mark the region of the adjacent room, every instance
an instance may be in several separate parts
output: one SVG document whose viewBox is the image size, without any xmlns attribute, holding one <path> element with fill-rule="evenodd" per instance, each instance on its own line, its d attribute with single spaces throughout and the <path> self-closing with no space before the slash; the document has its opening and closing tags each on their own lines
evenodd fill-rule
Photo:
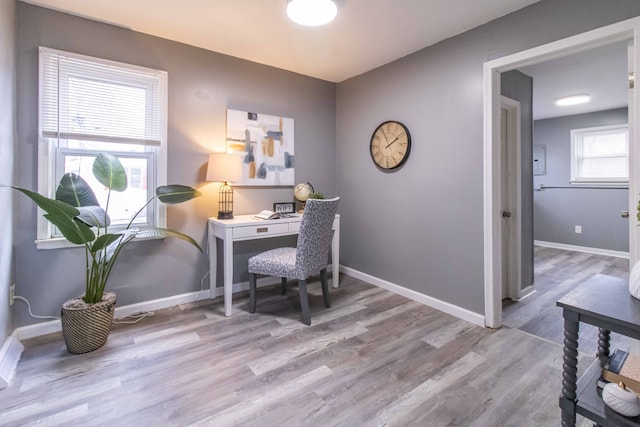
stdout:
<svg viewBox="0 0 640 427">
<path fill-rule="evenodd" d="M 384 425 L 467 426 L 640 425 L 640 400 L 633 390 L 608 378 L 610 356 L 640 354 L 640 307 L 639 227 L 640 164 L 635 131 L 640 121 L 634 71 L 640 64 L 640 2 L 633 0 L 187 0 L 183 2 L 50 0 L 0 0 L 0 425 L 44 425 L 355 426 Z M 567 87 L 565 95 L 593 95 L 589 105 L 549 114 L 537 89 L 560 83 L 560 74 L 571 83 L 616 74 L 615 82 L 602 88 Z M 627 406 L 612 399 L 623 392 Z"/>
</svg>

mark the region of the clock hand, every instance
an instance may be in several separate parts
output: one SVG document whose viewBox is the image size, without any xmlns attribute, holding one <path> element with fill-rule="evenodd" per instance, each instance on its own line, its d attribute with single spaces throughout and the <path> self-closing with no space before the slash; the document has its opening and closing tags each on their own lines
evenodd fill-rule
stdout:
<svg viewBox="0 0 640 427">
<path fill-rule="evenodd" d="M 385 148 L 389 148 L 393 143 L 399 139 L 399 136 L 394 139 L 394 140 L 387 144 Z"/>
<path fill-rule="evenodd" d="M 381 131 L 384 137 L 388 144 L 389 141 L 383 128 L 380 128 Z"/>
</svg>

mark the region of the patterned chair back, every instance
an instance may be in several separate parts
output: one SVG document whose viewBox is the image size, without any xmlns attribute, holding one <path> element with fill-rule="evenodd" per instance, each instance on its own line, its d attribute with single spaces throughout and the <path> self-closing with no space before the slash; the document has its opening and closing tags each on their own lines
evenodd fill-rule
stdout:
<svg viewBox="0 0 640 427">
<path fill-rule="evenodd" d="M 340 198 L 337 197 L 333 199 L 311 199 L 307 200 L 302 218 L 297 242 L 296 265 L 296 271 L 299 275 L 299 279 L 305 279 L 311 275 L 316 274 L 327 266 L 328 262 L 328 255 L 332 237 L 332 226 L 337 210 Z"/>
</svg>

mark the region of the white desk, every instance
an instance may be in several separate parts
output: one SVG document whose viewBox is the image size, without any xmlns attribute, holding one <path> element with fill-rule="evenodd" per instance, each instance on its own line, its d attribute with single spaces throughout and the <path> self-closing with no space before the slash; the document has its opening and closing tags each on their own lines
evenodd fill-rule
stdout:
<svg viewBox="0 0 640 427">
<path fill-rule="evenodd" d="M 213 299 L 216 295 L 217 257 L 216 238 L 222 239 L 223 245 L 224 291 L 225 316 L 232 316 L 233 270 L 233 242 L 251 240 L 298 234 L 302 217 L 302 214 L 295 214 L 291 217 L 273 220 L 260 220 L 251 215 L 237 215 L 231 220 L 220 220 L 216 218 L 208 218 L 209 275 L 210 293 Z M 339 286 L 339 253 L 340 215 L 336 215 L 333 223 L 332 254 L 332 281 L 334 289 Z"/>
</svg>

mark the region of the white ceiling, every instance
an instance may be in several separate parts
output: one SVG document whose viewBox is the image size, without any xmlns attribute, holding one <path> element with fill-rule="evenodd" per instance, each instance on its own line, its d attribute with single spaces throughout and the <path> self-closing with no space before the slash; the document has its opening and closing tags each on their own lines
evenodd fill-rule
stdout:
<svg viewBox="0 0 640 427">
<path fill-rule="evenodd" d="M 627 106 L 628 102 L 627 77 L 627 42 L 622 42 L 526 67 L 519 70 L 533 78 L 533 120 L 599 111 Z M 559 98 L 579 94 L 591 94 L 591 101 L 585 104 L 573 106 L 559 107 L 555 105 L 554 101 Z"/>
<path fill-rule="evenodd" d="M 326 26 L 309 28 L 296 25 L 285 16 L 286 0 L 29 0 L 30 3 L 117 25 L 153 35 L 329 81 L 339 82 L 373 69 L 428 46 L 531 4 L 539 0 L 337 0 L 339 7 L 337 19 Z"/>
</svg>

